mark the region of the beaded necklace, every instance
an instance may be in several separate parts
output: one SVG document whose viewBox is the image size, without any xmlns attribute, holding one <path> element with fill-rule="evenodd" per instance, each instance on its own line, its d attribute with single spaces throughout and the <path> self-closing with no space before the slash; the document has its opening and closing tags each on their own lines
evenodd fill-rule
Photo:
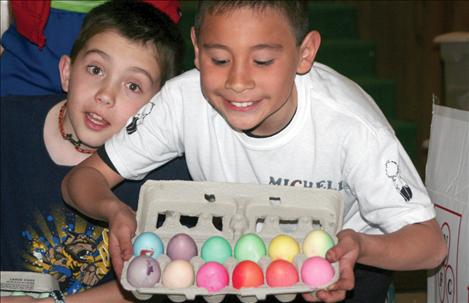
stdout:
<svg viewBox="0 0 469 303">
<path fill-rule="evenodd" d="M 84 149 L 80 147 L 82 143 L 79 139 L 75 140 L 72 136 L 72 134 L 65 134 L 64 129 L 63 122 L 64 124 L 64 115 L 66 108 L 67 101 L 62 106 L 60 110 L 58 118 L 58 122 L 59 130 L 63 139 L 70 142 L 78 152 L 86 154 L 91 154 L 95 152 L 95 150 L 89 149 Z"/>
</svg>

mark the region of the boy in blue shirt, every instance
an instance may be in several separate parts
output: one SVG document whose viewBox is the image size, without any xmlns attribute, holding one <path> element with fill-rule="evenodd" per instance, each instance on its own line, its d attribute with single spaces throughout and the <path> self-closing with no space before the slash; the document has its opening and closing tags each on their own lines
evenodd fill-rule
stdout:
<svg viewBox="0 0 469 303">
<path fill-rule="evenodd" d="M 167 15 L 148 4 L 137 1 L 111 1 L 95 8 L 87 15 L 70 55 L 61 56 L 59 67 L 61 83 L 66 95 L 26 96 L 2 97 L 0 101 L 1 111 L 1 220 L 2 224 L 1 271 L 31 271 L 50 274 L 58 280 L 61 290 L 68 296 L 66 301 L 109 302 L 126 300 L 116 281 L 110 282 L 114 277 L 110 262 L 107 227 L 101 223 L 82 216 L 64 204 L 60 192 L 60 183 L 70 169 L 94 153 L 98 147 L 129 123 L 129 119 L 158 92 L 166 80 L 178 74 L 182 55 L 182 37 L 176 25 Z M 177 159 L 163 170 L 147 176 L 153 179 L 189 179 L 183 159 Z M 124 182 L 114 191 L 117 196 L 126 201 L 135 209 L 141 182 Z"/>
</svg>

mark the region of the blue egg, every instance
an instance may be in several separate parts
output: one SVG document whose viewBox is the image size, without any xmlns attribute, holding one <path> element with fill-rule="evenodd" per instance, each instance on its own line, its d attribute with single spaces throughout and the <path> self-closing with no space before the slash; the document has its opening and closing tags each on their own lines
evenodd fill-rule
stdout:
<svg viewBox="0 0 469 303">
<path fill-rule="evenodd" d="M 135 256 L 139 256 L 144 255 L 149 256 L 155 259 L 159 256 L 164 253 L 164 245 L 162 241 L 159 236 L 152 232 L 143 232 L 137 236 L 134 240 L 133 245 L 133 252 Z"/>
</svg>

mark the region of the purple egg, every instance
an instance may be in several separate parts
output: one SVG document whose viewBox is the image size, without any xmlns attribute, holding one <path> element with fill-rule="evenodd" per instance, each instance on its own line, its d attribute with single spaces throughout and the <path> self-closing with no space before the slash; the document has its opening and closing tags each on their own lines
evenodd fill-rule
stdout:
<svg viewBox="0 0 469 303">
<path fill-rule="evenodd" d="M 143 255 L 133 258 L 129 264 L 127 271 L 127 281 L 133 286 L 137 288 L 143 288 L 152 287 L 159 282 L 160 278 L 161 272 L 159 264 L 156 260 L 149 256 Z"/>
<path fill-rule="evenodd" d="M 198 250 L 197 245 L 193 239 L 188 235 L 184 233 L 180 233 L 173 236 L 170 240 L 167 245 L 167 252 L 168 257 L 172 260 L 183 260 L 190 261 L 191 258 L 198 255 Z"/>
</svg>

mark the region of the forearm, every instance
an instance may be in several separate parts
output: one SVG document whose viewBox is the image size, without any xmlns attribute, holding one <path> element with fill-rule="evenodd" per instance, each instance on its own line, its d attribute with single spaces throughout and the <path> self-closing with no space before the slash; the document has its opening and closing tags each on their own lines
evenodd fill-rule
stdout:
<svg viewBox="0 0 469 303">
<path fill-rule="evenodd" d="M 113 193 L 111 189 L 124 179 L 114 172 L 96 156 L 92 156 L 74 168 L 67 174 L 62 182 L 62 194 L 66 203 L 88 216 L 99 220 L 108 221 L 110 217 L 120 209 L 128 206 L 121 202 Z"/>
<path fill-rule="evenodd" d="M 373 235 L 359 234 L 360 250 L 357 262 L 368 265 L 391 270 L 414 270 L 435 268 L 440 264 L 446 255 L 447 251 L 446 245 L 436 220 L 434 220 L 408 225 L 396 232 L 384 235 Z"/>
</svg>

